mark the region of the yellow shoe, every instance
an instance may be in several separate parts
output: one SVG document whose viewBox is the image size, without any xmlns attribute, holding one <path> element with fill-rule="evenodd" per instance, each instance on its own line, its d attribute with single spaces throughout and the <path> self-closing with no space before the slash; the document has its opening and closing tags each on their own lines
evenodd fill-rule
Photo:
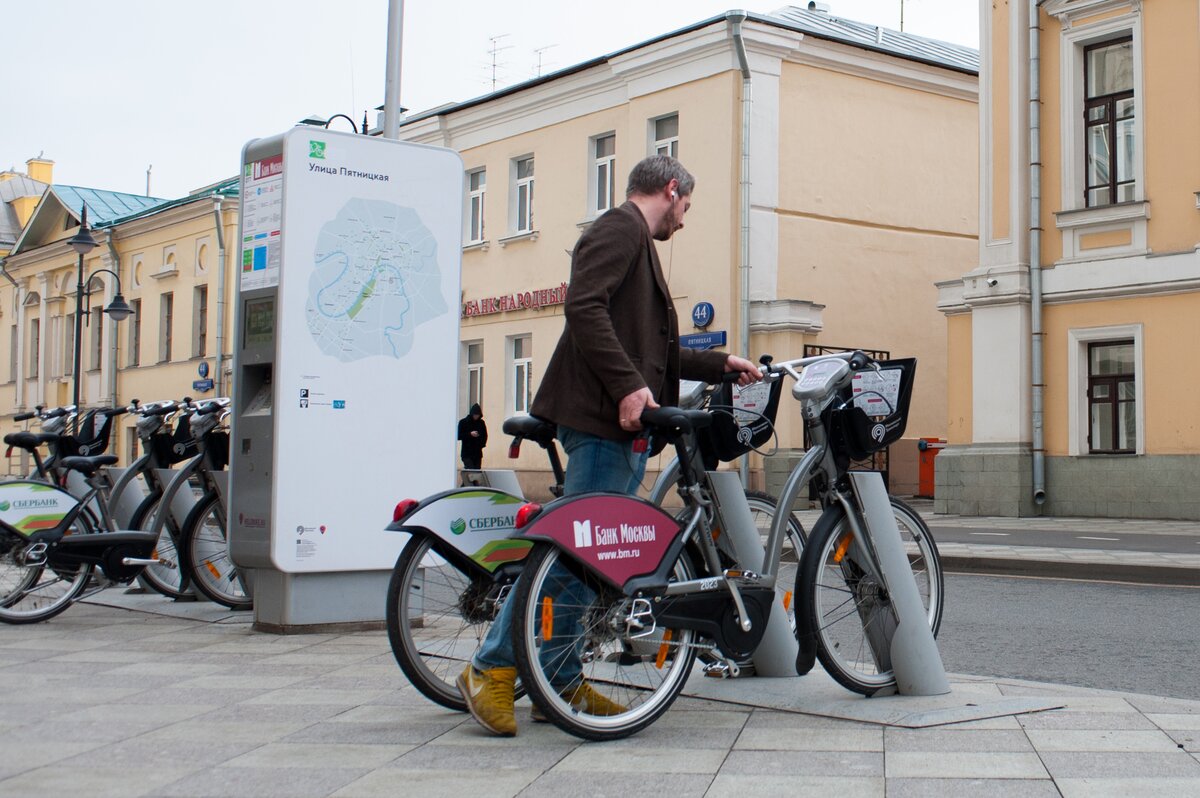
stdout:
<svg viewBox="0 0 1200 798">
<path fill-rule="evenodd" d="M 464 698 L 471 714 L 478 723 L 491 733 L 500 736 L 514 736 L 518 733 L 514 712 L 514 689 L 516 678 L 516 669 L 512 667 L 501 667 L 480 671 L 469 665 L 455 682 Z"/>
<path fill-rule="evenodd" d="M 595 689 L 588 682 L 584 681 L 574 689 L 569 687 L 560 694 L 565 699 L 578 711 L 596 716 L 613 716 L 626 712 L 626 707 L 610 699 Z M 531 719 L 535 722 L 546 722 L 547 718 L 538 706 L 534 704 L 531 710 Z"/>
</svg>

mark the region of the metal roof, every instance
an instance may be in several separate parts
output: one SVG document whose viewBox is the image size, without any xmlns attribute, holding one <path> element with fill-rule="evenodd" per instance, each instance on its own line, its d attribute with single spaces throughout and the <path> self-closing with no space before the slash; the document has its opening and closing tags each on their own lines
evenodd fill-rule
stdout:
<svg viewBox="0 0 1200 798">
<path fill-rule="evenodd" d="M 169 201 L 164 199 L 104 190 L 55 184 L 49 190 L 77 220 L 81 214 L 83 205 L 87 205 L 89 217 L 89 225 L 94 226 L 143 211 Z"/>
<path fill-rule="evenodd" d="M 0 247 L 9 248 L 14 244 L 20 235 L 22 228 L 15 209 L 9 204 L 18 198 L 30 196 L 39 196 L 48 188 L 46 184 L 32 179 L 27 176 L 19 174 L 6 180 L 0 181 Z"/>
<path fill-rule="evenodd" d="M 833 16 L 827 12 L 811 10 L 795 6 L 788 6 L 772 12 L 767 16 L 783 20 L 791 27 L 807 34 L 909 59 L 976 74 L 979 70 L 979 51 L 972 48 Z"/>
</svg>

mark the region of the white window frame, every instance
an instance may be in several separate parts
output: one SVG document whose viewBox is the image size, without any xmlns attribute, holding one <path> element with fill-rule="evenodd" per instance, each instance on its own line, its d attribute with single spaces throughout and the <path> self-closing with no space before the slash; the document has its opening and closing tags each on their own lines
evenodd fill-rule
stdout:
<svg viewBox="0 0 1200 798">
<path fill-rule="evenodd" d="M 209 322 L 208 305 L 208 285 L 198 285 L 193 288 L 192 358 L 207 357 L 207 342 Z"/>
<path fill-rule="evenodd" d="M 127 321 L 128 329 L 128 342 L 126 367 L 135 368 L 140 365 L 141 349 L 141 314 L 142 300 L 134 297 L 130 302 L 133 312 Z"/>
<path fill-rule="evenodd" d="M 614 207 L 617 203 L 617 188 L 615 172 L 616 164 L 616 134 L 614 130 L 589 138 L 588 146 L 589 154 L 588 193 L 588 216 L 595 217 Z M 602 156 L 598 154 L 600 143 L 611 138 L 613 142 L 613 151 L 611 155 Z M 601 201 L 600 194 L 602 189 L 606 189 L 607 203 Z"/>
<path fill-rule="evenodd" d="M 482 405 L 485 369 L 485 348 L 483 339 L 462 342 L 462 361 L 464 365 L 462 384 L 463 393 L 461 397 L 464 413 L 475 403 Z M 471 350 L 472 346 L 478 346 L 480 358 L 477 362 L 470 359 Z M 472 389 L 473 383 L 476 389 L 473 393 Z"/>
<path fill-rule="evenodd" d="M 528 161 L 533 162 L 534 174 L 536 174 L 536 162 L 533 155 L 529 154 L 511 160 L 511 173 L 513 189 L 510 214 L 511 228 L 516 236 L 535 232 L 534 226 L 535 176 L 518 177 L 520 164 Z M 522 219 L 520 213 L 520 200 L 523 192 L 527 194 L 526 212 L 527 218 Z"/>
<path fill-rule="evenodd" d="M 1062 0 L 1053 0 L 1042 7 L 1064 25 L 1060 39 L 1060 79 L 1061 183 L 1062 209 L 1056 213 L 1056 227 L 1062 231 L 1062 260 L 1068 262 L 1144 254 L 1147 250 L 1147 222 L 1150 212 L 1145 192 L 1145 115 L 1144 55 L 1140 11 L 1134 11 L 1092 23 L 1077 23 L 1117 7 L 1116 3 L 1100 0 L 1067 3 Z M 1086 47 L 1128 36 L 1131 40 L 1134 66 L 1134 201 L 1088 208 L 1085 199 L 1086 168 L 1085 159 Z M 1082 238 L 1087 235 L 1118 230 L 1130 230 L 1130 244 L 1100 249 L 1084 249 Z"/>
<path fill-rule="evenodd" d="M 648 124 L 650 145 L 649 150 L 649 155 L 666 154 L 677 159 L 679 148 L 679 134 L 659 139 L 657 128 L 659 122 L 672 118 L 676 118 L 677 130 L 679 122 L 679 112 L 673 112 L 650 119 Z"/>
<path fill-rule="evenodd" d="M 506 391 L 507 415 L 528 414 L 533 398 L 532 367 L 533 362 L 532 351 L 532 333 L 525 333 L 508 337 L 506 342 L 507 358 L 509 363 Z M 520 358 L 515 355 L 518 340 L 526 341 L 528 354 Z"/>
<path fill-rule="evenodd" d="M 19 329 L 17 323 L 10 326 L 9 368 L 8 383 L 16 382 L 19 369 L 20 351 L 20 342 Z"/>
<path fill-rule="evenodd" d="M 35 380 L 40 374 L 39 362 L 42 348 L 41 319 L 36 317 L 29 320 L 28 356 L 26 378 Z"/>
<path fill-rule="evenodd" d="M 467 171 L 465 182 L 467 193 L 467 202 L 464 217 L 466 228 L 465 238 L 468 245 L 485 243 L 486 227 L 486 168 L 482 167 Z M 471 188 L 471 181 L 477 175 L 481 177 L 481 184 L 475 188 Z M 478 207 L 478 229 L 472 224 L 476 207 Z"/>
<path fill-rule="evenodd" d="M 1073 329 L 1068 331 L 1068 428 L 1070 432 L 1068 454 L 1072 456 L 1131 456 L 1127 454 L 1120 455 L 1092 454 L 1088 444 L 1090 428 L 1090 412 L 1087 394 L 1088 378 L 1088 343 L 1111 342 L 1133 340 L 1135 367 L 1135 383 L 1136 455 L 1145 455 L 1145 391 L 1144 336 L 1142 323 L 1101 327 Z"/>
<path fill-rule="evenodd" d="M 158 363 L 167 363 L 171 361 L 173 356 L 174 292 L 164 292 L 159 295 L 159 344 Z"/>
</svg>

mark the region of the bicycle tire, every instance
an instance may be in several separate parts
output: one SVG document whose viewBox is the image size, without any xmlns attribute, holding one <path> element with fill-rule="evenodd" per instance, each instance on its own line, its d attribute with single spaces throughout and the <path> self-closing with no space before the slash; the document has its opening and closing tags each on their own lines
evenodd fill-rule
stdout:
<svg viewBox="0 0 1200 798">
<path fill-rule="evenodd" d="M 182 567 L 177 542 L 182 540 L 182 535 L 173 517 L 169 514 L 167 520 L 160 531 L 152 557 L 167 560 L 174 563 L 174 568 L 163 564 L 147 565 L 137 577 L 142 585 L 160 594 L 173 599 L 191 598 L 190 583 L 187 570 Z M 130 521 L 130 529 L 143 530 L 153 518 L 162 498 L 161 493 L 148 495 L 136 509 Z"/>
<path fill-rule="evenodd" d="M 778 571 L 776 575 L 776 590 L 780 592 L 783 605 L 787 611 L 790 625 L 795 630 L 795 614 L 794 588 L 807 537 L 802 525 L 794 515 L 789 520 L 787 529 L 780 555 Z M 778 505 L 776 499 L 767 493 L 759 491 L 746 491 L 746 498 L 762 542 L 765 547 Z M 755 566 L 747 564 L 751 569 Z"/>
<path fill-rule="evenodd" d="M 235 610 L 251 609 L 254 600 L 246 591 L 239 571 L 230 558 L 225 528 L 224 513 L 217 494 L 211 491 L 204 495 L 188 514 L 183 527 L 183 547 L 181 551 L 181 567 L 185 568 L 191 583 L 206 597 L 216 603 Z"/>
<path fill-rule="evenodd" d="M 21 561 L 22 556 L 32 544 L 25 540 L 8 542 L 0 556 L 0 586 L 7 582 L 4 575 L 12 575 L 14 584 L 24 585 L 19 592 L 1 587 L 5 591 L 4 598 L 0 603 L 0 622 L 15 625 L 40 622 L 56 616 L 71 606 L 87 586 L 92 576 L 93 566 L 89 564 L 55 564 L 51 555 L 44 564 L 26 565 Z M 85 516 L 81 514 L 76 519 L 72 534 L 89 534 L 94 532 Z"/>
<path fill-rule="evenodd" d="M 598 577 L 588 574 L 563 591 L 564 568 L 557 566 L 560 550 L 548 544 L 538 544 L 531 550 L 516 588 L 514 625 L 515 657 L 522 683 L 545 717 L 561 729 L 583 739 L 601 741 L 625 738 L 650 725 L 670 707 L 689 677 L 696 658 L 694 631 L 656 629 L 645 638 L 635 639 L 608 621 L 619 618 L 625 597 L 602 584 Z M 561 687 L 553 684 L 561 662 L 571 657 L 567 650 L 578 652 L 584 673 Z M 589 699 L 574 706 L 567 696 L 577 696 L 581 688 L 589 688 L 609 703 L 608 709 Z M 685 552 L 675 566 L 678 578 L 690 578 L 693 569 Z M 556 637 L 570 641 L 550 648 L 543 644 Z M 590 599 L 574 590 L 581 583 L 593 593 Z M 572 627 L 572 631 L 562 636 L 561 628 Z M 578 603 L 571 608 L 572 590 Z"/>
<path fill-rule="evenodd" d="M 455 680 L 475 654 L 491 627 L 498 606 L 494 601 L 494 582 L 486 575 L 467 572 L 433 552 L 430 538 L 414 535 L 401 551 L 389 581 L 385 618 L 389 640 L 394 657 L 411 684 L 427 698 L 448 709 L 466 713 L 467 707 Z M 520 698 L 525 692 L 518 683 L 514 697 Z"/>
<path fill-rule="evenodd" d="M 845 510 L 834 506 L 822 515 L 810 537 L 809 548 L 802 561 L 796 590 L 800 600 L 797 611 L 806 613 L 809 625 L 816 635 L 816 655 L 828 674 L 846 689 L 869 696 L 894 687 L 895 681 L 888 653 L 891 635 L 895 628 L 895 617 L 885 591 L 871 576 L 855 564 L 852 552 L 841 545 L 849 530 Z M 940 625 L 944 596 L 940 559 L 932 538 L 920 517 L 902 502 L 894 500 L 893 511 L 898 523 L 909 525 L 909 534 L 918 534 L 916 555 L 910 557 L 934 635 Z M 918 562 L 926 563 L 921 574 L 916 573 Z M 922 573 L 926 587 L 921 586 Z"/>
</svg>

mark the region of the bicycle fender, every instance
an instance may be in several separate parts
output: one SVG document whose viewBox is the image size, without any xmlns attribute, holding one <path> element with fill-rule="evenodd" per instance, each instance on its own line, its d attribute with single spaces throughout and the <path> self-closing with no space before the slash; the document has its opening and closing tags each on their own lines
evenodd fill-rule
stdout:
<svg viewBox="0 0 1200 798">
<path fill-rule="evenodd" d="M 532 546 L 532 542 L 509 538 L 514 529 L 516 512 L 526 499 L 492 488 L 464 488 L 443 492 L 427 498 L 402 520 L 386 526 L 389 531 L 429 534 L 437 540 L 443 550 L 448 547 L 489 572 L 493 572 L 503 564 L 523 560 Z"/>
<path fill-rule="evenodd" d="M 62 531 L 76 516 L 80 505 L 78 499 L 66 491 L 48 483 L 29 480 L 17 480 L 0 484 L 0 525 L 26 538 L 41 532 Z"/>
<path fill-rule="evenodd" d="M 550 543 L 560 549 L 574 561 L 624 592 L 628 583 L 645 581 L 642 577 L 658 574 L 664 564 L 670 566 L 668 555 L 672 552 L 678 553 L 679 526 L 675 519 L 660 508 L 644 500 L 623 494 L 595 493 L 564 498 L 550 504 L 526 527 L 516 533 L 516 537 Z"/>
</svg>

